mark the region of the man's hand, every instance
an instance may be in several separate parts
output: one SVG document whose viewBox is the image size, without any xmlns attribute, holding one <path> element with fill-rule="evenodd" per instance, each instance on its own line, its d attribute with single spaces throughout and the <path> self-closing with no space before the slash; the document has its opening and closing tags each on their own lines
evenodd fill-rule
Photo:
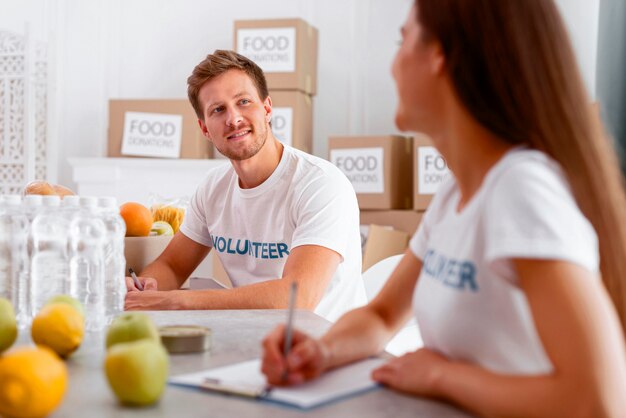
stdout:
<svg viewBox="0 0 626 418">
<path fill-rule="evenodd" d="M 155 278 L 149 277 L 138 277 L 139 282 L 143 285 L 144 290 L 157 290 L 157 282 Z M 127 276 L 125 279 L 126 281 L 127 290 L 130 292 L 135 291 L 140 291 L 135 285 L 132 277 Z"/>
<path fill-rule="evenodd" d="M 392 359 L 387 363 L 372 372 L 372 378 L 379 383 L 399 391 L 411 393 L 420 396 L 434 396 L 434 392 L 433 388 L 448 361 L 445 357 L 428 349 L 423 348 L 414 352 L 408 353 L 400 357 Z"/>
<path fill-rule="evenodd" d="M 129 291 L 126 296 L 125 301 L 125 310 L 173 310 L 184 309 L 180 301 L 184 300 L 184 292 L 189 292 L 183 290 L 165 291 L 145 290 L 143 291 Z"/>
</svg>

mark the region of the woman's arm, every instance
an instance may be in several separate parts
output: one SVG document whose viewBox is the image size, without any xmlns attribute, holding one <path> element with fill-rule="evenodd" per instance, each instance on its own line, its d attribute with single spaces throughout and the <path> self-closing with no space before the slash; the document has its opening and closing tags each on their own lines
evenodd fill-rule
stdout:
<svg viewBox="0 0 626 418">
<path fill-rule="evenodd" d="M 284 327 L 280 326 L 267 336 L 262 344 L 264 348 L 262 370 L 271 384 L 293 384 L 314 378 L 325 370 L 376 354 L 382 350 L 386 343 L 411 316 L 411 302 L 415 285 L 421 269 L 421 262 L 408 250 L 381 291 L 373 301 L 365 306 L 346 313 L 321 339 L 317 340 L 299 332 L 295 332 L 292 348 L 287 359 L 282 357 L 282 346 L 284 338 Z M 289 371 L 288 381 L 281 381 L 286 367 Z"/>
<path fill-rule="evenodd" d="M 421 350 L 394 360 L 375 372 L 375 379 L 399 390 L 446 399 L 484 416 L 531 417 L 613 417 L 622 416 L 626 410 L 626 366 L 624 340 L 613 306 L 600 280 L 583 268 L 571 263 L 556 261 L 516 260 L 514 264 L 520 278 L 520 284 L 528 299 L 533 318 L 546 351 L 555 369 L 550 375 L 526 377 L 500 375 L 470 364 L 450 361 L 428 350 Z"/>
</svg>

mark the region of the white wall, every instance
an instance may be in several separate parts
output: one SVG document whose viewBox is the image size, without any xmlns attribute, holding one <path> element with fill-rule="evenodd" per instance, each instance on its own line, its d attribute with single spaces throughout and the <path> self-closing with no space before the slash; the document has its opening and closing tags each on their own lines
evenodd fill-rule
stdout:
<svg viewBox="0 0 626 418">
<path fill-rule="evenodd" d="M 597 95 L 603 118 L 610 133 L 615 139 L 618 151 L 622 159 L 622 168 L 626 173 L 626 2 L 622 0 L 602 0 L 600 9 L 599 30 L 599 40 L 596 83 Z"/>
<path fill-rule="evenodd" d="M 596 97 L 597 60 L 598 50 L 598 40 L 600 8 L 600 0 L 556 0 L 563 17 L 569 30 L 570 35 L 581 66 L 581 71 L 590 96 L 594 100 Z"/>
<path fill-rule="evenodd" d="M 54 81 L 52 136 L 58 158 L 58 182 L 73 186 L 67 157 L 98 157 L 106 154 L 107 104 L 108 98 L 186 98 L 186 79 L 194 66 L 208 53 L 219 48 L 231 48 L 233 43 L 233 20 L 240 19 L 302 17 L 319 29 L 318 93 L 314 100 L 314 154 L 326 157 L 328 135 L 365 135 L 397 133 L 392 121 L 396 105 L 396 95 L 389 68 L 399 40 L 399 29 L 411 4 L 411 0 L 235 0 L 229 1 L 207 0 L 0 0 L 0 28 L 21 32 L 24 22 L 29 22 L 34 37 L 50 42 L 52 73 Z M 587 85 L 594 96 L 599 0 L 557 0 L 570 27 Z"/>
</svg>

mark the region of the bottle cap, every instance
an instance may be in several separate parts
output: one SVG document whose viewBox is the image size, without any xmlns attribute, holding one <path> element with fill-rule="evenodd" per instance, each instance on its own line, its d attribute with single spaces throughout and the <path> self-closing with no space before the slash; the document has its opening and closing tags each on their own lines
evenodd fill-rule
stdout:
<svg viewBox="0 0 626 418">
<path fill-rule="evenodd" d="M 159 333 L 163 344 L 170 354 L 185 353 L 193 353 L 207 351 L 211 349 L 211 330 L 205 327 L 190 325 L 175 325 L 173 326 L 165 326 L 159 328 Z"/>
<path fill-rule="evenodd" d="M 75 195 L 68 195 L 64 197 L 62 201 L 64 206 L 69 207 L 69 206 L 78 207 L 80 201 L 80 197 Z"/>
</svg>

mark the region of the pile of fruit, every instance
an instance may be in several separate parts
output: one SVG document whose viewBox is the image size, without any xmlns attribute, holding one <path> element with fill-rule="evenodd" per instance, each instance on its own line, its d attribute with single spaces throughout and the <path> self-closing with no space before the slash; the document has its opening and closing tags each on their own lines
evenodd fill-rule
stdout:
<svg viewBox="0 0 626 418">
<path fill-rule="evenodd" d="M 72 354 L 81 344 L 84 333 L 84 316 L 82 307 L 79 302 L 68 296 L 61 295 L 51 298 L 33 320 L 31 331 L 32 340 L 38 345 L 19 347 L 3 354 L 15 342 L 18 333 L 14 310 L 8 299 L 0 298 L 0 370 L 0 416 L 35 417 L 48 415 L 61 403 L 67 387 L 68 375 L 66 366 L 62 359 Z"/>
<path fill-rule="evenodd" d="M 23 346 L 7 351 L 17 339 L 18 331 L 14 310 L 8 299 L 0 298 L 0 416 L 15 417 L 36 417 L 48 415 L 58 407 L 63 399 L 68 385 L 68 371 L 64 361 L 82 344 L 84 333 L 84 313 L 82 305 L 71 296 L 59 295 L 50 299 L 33 320 L 30 334 L 36 346 Z M 143 313 L 124 313 L 114 320 L 107 331 L 104 370 L 111 389 L 121 403 L 136 406 L 151 405 L 163 395 L 169 371 L 169 357 L 163 346 L 157 329 L 150 317 Z"/>
<path fill-rule="evenodd" d="M 184 209 L 179 207 L 163 205 L 155 205 L 150 209 L 140 203 L 132 202 L 127 202 L 120 207 L 120 213 L 126 224 L 126 237 L 142 237 L 154 235 L 161 235 L 170 236 L 175 234 L 179 229 L 184 217 Z"/>
</svg>

